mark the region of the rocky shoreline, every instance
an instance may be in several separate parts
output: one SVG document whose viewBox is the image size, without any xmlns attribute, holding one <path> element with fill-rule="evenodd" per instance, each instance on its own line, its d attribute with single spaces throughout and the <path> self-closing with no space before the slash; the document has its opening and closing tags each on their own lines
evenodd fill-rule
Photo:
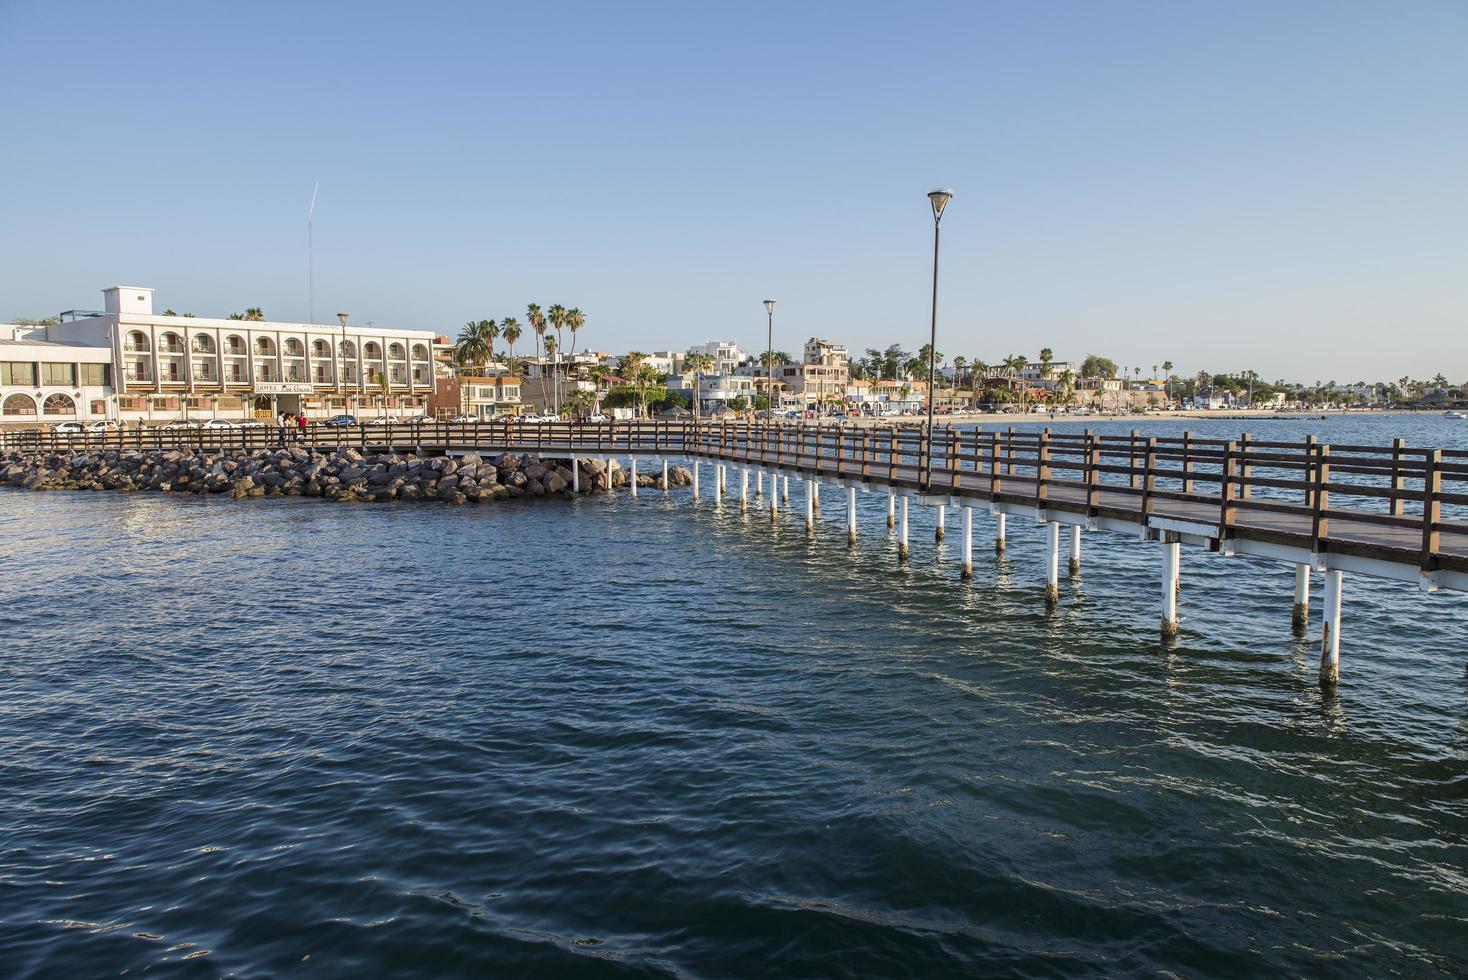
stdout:
<svg viewBox="0 0 1468 980">
<path fill-rule="evenodd" d="M 25 489 L 133 492 L 226 493 L 232 497 L 309 496 L 341 502 L 436 501 L 458 504 L 501 501 L 525 497 L 572 496 L 575 480 L 571 465 L 580 467 L 580 493 L 608 492 L 629 486 L 629 474 L 616 460 L 544 459 L 532 454 L 503 453 L 489 460 L 473 454 L 456 457 L 427 457 L 395 453 L 366 453 L 347 448 L 324 454 L 296 446 L 276 449 L 208 451 L 194 449 L 142 450 L 101 449 L 68 453 L 10 451 L 0 457 L 0 484 Z M 685 466 L 670 466 L 667 479 L 672 486 L 689 486 L 693 476 Z M 638 487 L 660 487 L 661 475 L 638 474 Z"/>
</svg>

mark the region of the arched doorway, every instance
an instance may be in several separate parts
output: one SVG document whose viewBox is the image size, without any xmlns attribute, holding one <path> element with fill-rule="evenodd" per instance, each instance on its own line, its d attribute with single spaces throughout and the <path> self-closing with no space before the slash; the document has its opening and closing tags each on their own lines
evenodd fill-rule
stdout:
<svg viewBox="0 0 1468 980">
<path fill-rule="evenodd" d="M 7 416 L 33 416 L 37 414 L 35 401 L 27 395 L 17 393 L 7 397 L 0 408 L 0 414 Z"/>
<path fill-rule="evenodd" d="M 50 416 L 57 415 L 76 415 L 76 405 L 71 397 L 61 393 L 54 393 L 46 398 L 43 407 L 43 414 Z"/>
</svg>

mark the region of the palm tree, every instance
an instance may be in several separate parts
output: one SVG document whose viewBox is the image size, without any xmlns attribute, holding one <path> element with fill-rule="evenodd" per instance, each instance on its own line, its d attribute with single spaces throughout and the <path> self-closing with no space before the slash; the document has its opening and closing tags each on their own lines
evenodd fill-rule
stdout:
<svg viewBox="0 0 1468 980">
<path fill-rule="evenodd" d="M 522 329 L 518 321 L 512 317 L 506 317 L 501 323 L 501 332 L 508 345 L 510 358 L 514 359 L 514 346 L 522 334 Z"/>
<path fill-rule="evenodd" d="M 967 359 L 962 355 L 958 355 L 953 358 L 953 365 L 955 370 L 954 377 L 954 382 L 955 388 L 961 387 L 963 371 L 967 364 Z"/>
<path fill-rule="evenodd" d="M 1166 360 L 1162 364 L 1162 368 L 1165 378 L 1165 385 L 1167 396 L 1169 401 L 1171 400 L 1170 389 L 1171 374 L 1174 368 L 1173 362 Z"/>
<path fill-rule="evenodd" d="M 566 308 L 560 304 L 554 304 L 547 309 L 547 317 L 551 326 L 556 332 L 556 351 L 563 347 L 563 331 L 566 325 Z M 556 411 L 560 411 L 560 389 L 561 367 L 557 360 L 553 365 L 553 370 Z"/>
<path fill-rule="evenodd" d="M 375 372 L 375 382 L 378 387 L 382 402 L 382 414 L 385 419 L 388 413 L 388 401 L 390 394 L 390 384 L 387 376 L 383 371 L 379 370 Z"/>
<path fill-rule="evenodd" d="M 1042 378 L 1050 378 L 1051 364 L 1054 358 L 1053 349 L 1046 347 L 1040 350 L 1039 354 L 1040 370 L 1040 374 Z"/>
<path fill-rule="evenodd" d="M 577 308 L 572 308 L 566 312 L 566 325 L 570 330 L 572 334 L 571 353 L 574 358 L 576 333 L 585 324 L 585 315 Z"/>
<path fill-rule="evenodd" d="M 541 346 L 547 326 L 546 318 L 538 305 L 532 303 L 527 306 L 527 320 L 531 328 L 536 333 L 536 355 L 538 360 L 541 354 Z"/>
<path fill-rule="evenodd" d="M 484 335 L 488 351 L 489 360 L 493 360 L 495 356 L 494 347 L 495 342 L 500 335 L 501 329 L 499 324 L 493 319 L 480 321 L 481 329 Z"/>
<path fill-rule="evenodd" d="M 461 330 L 453 351 L 454 360 L 461 368 L 484 364 L 493 355 L 492 342 L 488 335 L 487 321 L 468 321 Z"/>
<path fill-rule="evenodd" d="M 1073 397 L 1075 380 L 1075 375 L 1072 370 L 1067 369 L 1060 375 L 1057 393 L 1061 395 L 1062 405 L 1069 405 Z"/>
</svg>

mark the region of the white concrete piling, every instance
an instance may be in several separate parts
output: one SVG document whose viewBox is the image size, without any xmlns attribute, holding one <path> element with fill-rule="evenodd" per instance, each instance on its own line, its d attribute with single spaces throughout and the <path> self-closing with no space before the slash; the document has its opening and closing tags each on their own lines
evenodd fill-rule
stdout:
<svg viewBox="0 0 1468 980">
<path fill-rule="evenodd" d="M 1046 580 L 1045 602 L 1048 608 L 1054 608 L 1059 602 L 1059 580 L 1060 526 L 1058 522 L 1047 522 L 1047 551 L 1045 568 Z"/>
<path fill-rule="evenodd" d="M 807 536 L 814 535 L 814 509 L 816 490 L 816 484 L 814 480 L 806 479 L 805 484 L 805 527 Z"/>
<path fill-rule="evenodd" d="M 1080 572 L 1081 564 L 1081 542 L 1082 528 L 1078 525 L 1072 525 L 1071 529 L 1068 571 L 1071 576 L 1075 576 Z"/>
<path fill-rule="evenodd" d="M 1308 625 L 1310 594 L 1310 566 L 1305 564 L 1297 564 L 1295 569 L 1294 584 L 1294 602 L 1292 614 L 1292 628 L 1297 633 L 1304 633 Z"/>
<path fill-rule="evenodd" d="M 942 504 L 938 504 L 936 510 L 935 541 L 941 542 L 944 538 L 945 534 L 945 519 L 946 507 Z"/>
<path fill-rule="evenodd" d="M 740 497 L 741 511 L 746 511 L 748 506 L 749 476 L 749 469 L 746 467 L 741 469 L 741 495 Z"/>
<path fill-rule="evenodd" d="M 847 541 L 849 546 L 856 546 L 857 540 L 856 487 L 847 487 Z"/>
<path fill-rule="evenodd" d="M 572 458 L 570 467 L 572 471 L 573 477 L 572 484 L 573 494 L 580 494 L 580 468 L 578 459 Z"/>
<path fill-rule="evenodd" d="M 1007 515 L 1001 512 L 994 515 L 996 520 L 995 529 L 995 551 L 1000 554 L 1005 550 L 1006 544 L 1006 521 Z"/>
<path fill-rule="evenodd" d="M 1327 569 L 1324 574 L 1324 603 L 1322 625 L 1322 647 L 1320 665 L 1320 684 L 1328 686 L 1337 683 L 1339 676 L 1339 661 L 1340 643 L 1339 632 L 1341 608 L 1343 573 L 1336 569 Z"/>
<path fill-rule="evenodd" d="M 756 475 L 756 488 L 755 495 L 757 498 L 762 496 L 764 492 L 764 488 L 765 474 L 763 470 L 757 470 Z"/>
<path fill-rule="evenodd" d="M 629 484 L 632 497 L 638 497 L 638 484 L 637 457 L 634 456 L 629 459 L 630 474 Z"/>
<path fill-rule="evenodd" d="M 909 498 L 905 494 L 901 498 L 899 533 L 899 562 L 906 562 L 909 555 L 908 535 L 909 521 Z"/>
<path fill-rule="evenodd" d="M 787 475 L 783 477 L 783 495 L 785 504 L 788 506 L 790 498 L 790 489 L 789 476 Z"/>
<path fill-rule="evenodd" d="M 669 470 L 668 460 L 665 457 L 661 459 L 661 488 L 666 492 L 670 491 Z"/>
<path fill-rule="evenodd" d="M 1162 546 L 1163 550 L 1163 567 L 1162 574 L 1160 627 L 1162 638 L 1169 639 L 1176 637 L 1178 632 L 1177 603 L 1177 594 L 1180 563 L 1180 540 L 1164 538 Z"/>
<path fill-rule="evenodd" d="M 963 529 L 962 562 L 960 578 L 966 580 L 972 579 L 973 574 L 972 553 L 972 508 L 965 505 L 962 509 L 963 515 Z"/>
<path fill-rule="evenodd" d="M 777 521 L 779 500 L 780 496 L 778 492 L 778 476 L 772 472 L 770 476 L 770 492 L 769 496 L 770 512 L 770 519 L 772 524 Z"/>
<path fill-rule="evenodd" d="M 895 522 L 895 492 L 889 488 L 887 498 L 887 518 L 886 520 L 888 529 L 894 528 Z"/>
<path fill-rule="evenodd" d="M 700 464 L 696 458 L 691 461 L 691 487 L 692 497 L 694 501 L 698 501 L 700 497 L 700 485 L 699 481 L 700 469 Z"/>
</svg>

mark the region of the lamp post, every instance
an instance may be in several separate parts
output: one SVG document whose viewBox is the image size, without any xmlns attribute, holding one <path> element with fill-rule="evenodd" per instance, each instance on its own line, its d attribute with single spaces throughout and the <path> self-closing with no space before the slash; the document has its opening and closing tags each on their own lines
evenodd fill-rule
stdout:
<svg viewBox="0 0 1468 980">
<path fill-rule="evenodd" d="M 938 288 L 940 229 L 943 213 L 953 194 L 952 189 L 937 189 L 929 192 L 927 196 L 930 202 L 934 220 L 934 241 L 931 316 L 930 327 L 928 397 L 926 435 L 926 450 L 923 456 L 923 466 L 922 483 L 925 489 L 930 487 L 936 367 L 936 308 Z"/>
<path fill-rule="evenodd" d="M 338 392 L 343 398 L 343 410 L 347 410 L 349 400 L 346 396 L 346 391 L 342 376 L 344 371 L 346 332 L 346 328 L 349 314 L 341 311 L 337 315 L 341 328 L 341 339 L 338 344 L 336 360 L 334 366 L 334 374 Z"/>
<path fill-rule="evenodd" d="M 767 311 L 767 399 L 767 422 L 774 420 L 774 406 L 773 367 L 774 362 L 772 337 L 773 333 L 773 311 L 776 301 L 772 299 L 767 299 L 762 302 Z"/>
</svg>

